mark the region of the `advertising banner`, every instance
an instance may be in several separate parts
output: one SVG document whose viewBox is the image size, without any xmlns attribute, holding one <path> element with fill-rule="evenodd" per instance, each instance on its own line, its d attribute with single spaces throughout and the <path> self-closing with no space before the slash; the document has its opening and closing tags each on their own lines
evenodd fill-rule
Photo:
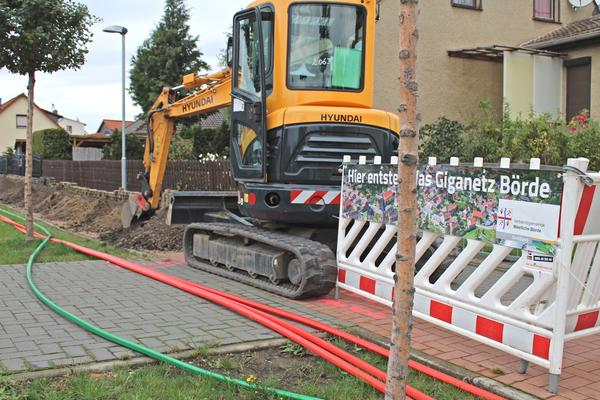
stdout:
<svg viewBox="0 0 600 400">
<path fill-rule="evenodd" d="M 555 245 L 558 237 L 562 176 L 560 172 L 544 170 L 485 168 L 441 165 L 420 167 L 417 173 L 418 229 L 479 240 L 549 255 L 555 255 Z M 386 224 L 396 224 L 398 216 L 396 193 L 398 178 L 396 165 L 344 165 L 342 203 L 342 215 L 347 218 L 371 221 Z"/>
</svg>

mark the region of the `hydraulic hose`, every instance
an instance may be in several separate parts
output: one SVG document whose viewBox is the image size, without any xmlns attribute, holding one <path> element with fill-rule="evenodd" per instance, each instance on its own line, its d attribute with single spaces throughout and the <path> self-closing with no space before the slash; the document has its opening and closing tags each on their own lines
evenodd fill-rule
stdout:
<svg viewBox="0 0 600 400">
<path fill-rule="evenodd" d="M 53 302 L 40 291 L 33 279 L 33 265 L 37 257 L 42 250 L 52 238 L 50 232 L 44 227 L 36 223 L 35 226 L 44 232 L 45 236 L 40 244 L 30 256 L 27 265 L 27 281 L 35 296 L 43 303 L 54 311 L 70 321 L 91 332 L 107 340 L 147 356 L 156 360 L 161 361 L 194 374 L 212 378 L 225 383 L 235 384 L 250 390 L 258 390 L 273 393 L 290 399 L 307 400 L 322 400 L 318 398 L 295 393 L 273 388 L 259 386 L 245 381 L 229 377 L 192 365 L 136 343 L 117 336 L 94 325 L 78 317 L 62 308 Z M 1 221 L 9 223 L 22 232 L 24 227 L 7 218 L 0 216 Z M 0 208 L 0 211 L 8 215 L 21 219 L 22 217 L 7 210 Z M 56 238 L 55 242 L 63 242 Z M 37 237 L 43 236 L 37 233 Z"/>
</svg>

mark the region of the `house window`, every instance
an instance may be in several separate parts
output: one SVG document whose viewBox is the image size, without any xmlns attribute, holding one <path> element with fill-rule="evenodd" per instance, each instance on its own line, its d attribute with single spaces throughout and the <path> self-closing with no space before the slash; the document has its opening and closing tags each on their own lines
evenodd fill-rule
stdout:
<svg viewBox="0 0 600 400">
<path fill-rule="evenodd" d="M 455 7 L 458 7 L 476 9 L 481 10 L 482 8 L 482 1 L 484 0 L 451 0 L 451 5 Z"/>
<path fill-rule="evenodd" d="M 27 115 L 17 114 L 16 117 L 16 128 L 26 128 L 27 126 Z"/>
<path fill-rule="evenodd" d="M 72 134 L 72 125 L 67 125 L 66 129 L 69 134 Z"/>
<path fill-rule="evenodd" d="M 559 22 L 559 7 L 558 0 L 533 0 L 533 18 L 546 21 Z"/>
</svg>

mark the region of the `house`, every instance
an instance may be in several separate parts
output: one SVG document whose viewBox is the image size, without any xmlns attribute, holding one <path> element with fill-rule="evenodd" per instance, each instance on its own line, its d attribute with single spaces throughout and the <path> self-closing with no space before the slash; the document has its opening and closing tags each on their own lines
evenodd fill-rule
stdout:
<svg viewBox="0 0 600 400">
<path fill-rule="evenodd" d="M 4 152 L 7 148 L 11 148 L 18 153 L 25 153 L 27 118 L 28 102 L 26 94 L 20 94 L 5 103 L 0 103 L 0 152 Z M 45 110 L 34 104 L 33 117 L 33 131 L 55 128 L 61 128 L 58 121 L 62 116 L 53 112 Z"/>
<path fill-rule="evenodd" d="M 122 120 L 103 119 L 97 131 L 98 133 L 102 133 L 105 136 L 110 137 L 115 130 L 121 131 L 122 127 Z M 135 122 L 133 121 L 129 121 L 125 120 L 125 127 L 126 131 L 129 126 Z"/>
<path fill-rule="evenodd" d="M 71 135 L 71 140 L 73 152 L 73 161 L 84 161 L 101 160 L 103 156 L 103 147 L 111 142 L 112 138 L 112 133 L 116 130 L 121 130 L 122 126 L 122 120 L 103 119 L 96 133 L 90 134 L 83 134 Z M 135 122 L 131 121 L 126 121 L 126 131 Z"/>
<path fill-rule="evenodd" d="M 569 120 L 578 114 L 583 109 L 592 111 L 592 116 L 599 117 L 600 113 L 600 13 L 587 18 L 569 23 L 546 34 L 522 44 L 522 46 L 535 49 L 557 52 L 564 54 L 563 66 L 562 93 L 564 97 L 561 111 Z"/>
<path fill-rule="evenodd" d="M 600 68 L 591 66 L 600 62 L 597 20 L 598 6 L 594 2 L 584 7 L 573 7 L 568 0 L 436 0 L 419 2 L 420 11 L 417 71 L 419 83 L 419 107 L 422 123 L 429 123 L 442 116 L 457 120 L 463 120 L 476 111 L 481 100 L 489 100 L 493 111 L 500 116 L 505 101 L 513 114 L 527 114 L 532 110 L 536 112 L 550 112 L 568 117 L 583 107 L 591 110 L 592 117 L 600 119 Z M 380 16 L 376 31 L 375 66 L 376 70 L 374 98 L 375 107 L 394 112 L 398 109 L 399 79 L 391 79 L 399 74 L 399 43 L 398 2 L 394 0 L 382 0 Z M 586 101 L 588 90 L 591 95 L 590 102 Z M 582 82 L 581 76 L 591 76 Z"/>
<path fill-rule="evenodd" d="M 86 124 L 78 120 L 68 118 L 61 116 L 57 122 L 61 127 L 71 135 L 89 135 L 85 128 Z"/>
</svg>

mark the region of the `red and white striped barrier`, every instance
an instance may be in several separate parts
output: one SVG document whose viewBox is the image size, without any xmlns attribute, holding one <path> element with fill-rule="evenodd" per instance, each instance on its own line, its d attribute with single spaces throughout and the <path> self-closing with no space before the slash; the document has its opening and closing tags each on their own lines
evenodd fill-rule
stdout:
<svg viewBox="0 0 600 400">
<path fill-rule="evenodd" d="M 417 243 L 416 258 L 426 260 L 415 276 L 415 298 L 413 312 L 415 316 L 516 356 L 522 360 L 521 369 L 525 372 L 528 361 L 548 368 L 550 375 L 549 390 L 557 393 L 565 341 L 600 332 L 600 187 L 600 173 L 586 173 L 586 184 L 580 175 L 587 170 L 588 161 L 584 159 L 570 159 L 563 180 L 559 235 L 556 254 L 544 268 L 532 268 L 526 251 L 517 259 L 509 257 L 514 248 L 495 244 L 489 253 L 483 253 L 486 242 L 425 231 Z M 337 256 L 339 269 L 337 286 L 390 306 L 393 300 L 396 226 L 347 218 L 340 212 Z M 533 159 L 530 169 L 539 169 L 539 160 Z M 508 168 L 510 161 L 503 158 L 501 168 Z M 474 166 L 482 167 L 482 159 L 477 159 Z M 454 157 L 450 164 L 458 165 L 458 160 Z"/>
<path fill-rule="evenodd" d="M 303 190 L 291 190 L 290 193 L 290 204 L 297 204 L 330 205 L 340 205 L 340 198 L 341 194 L 340 191 L 325 191 Z"/>
</svg>

